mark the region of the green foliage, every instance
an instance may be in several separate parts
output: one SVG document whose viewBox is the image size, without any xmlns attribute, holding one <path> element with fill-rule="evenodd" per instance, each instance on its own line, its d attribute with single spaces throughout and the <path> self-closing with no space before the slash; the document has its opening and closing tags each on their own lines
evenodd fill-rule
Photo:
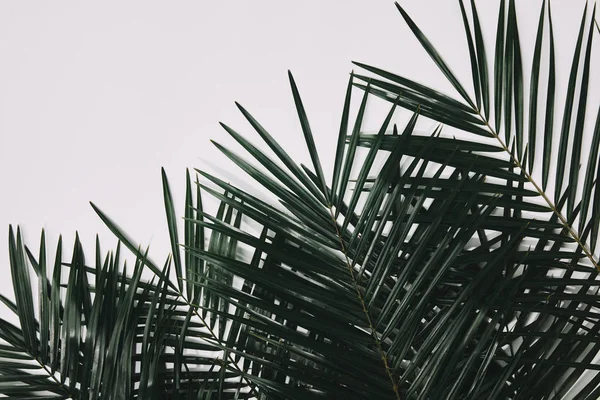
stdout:
<svg viewBox="0 0 600 400">
<path fill-rule="evenodd" d="M 72 399 L 303 399 L 326 398 L 365 399 L 559 399 L 567 395 L 590 400 L 600 398 L 600 367 L 593 361 L 600 350 L 596 246 L 600 225 L 599 109 L 590 147 L 583 148 L 595 15 L 584 10 L 573 57 L 559 137 L 552 136 L 555 120 L 555 60 L 550 5 L 544 2 L 540 12 L 531 69 L 524 67 L 514 0 L 501 1 L 495 49 L 486 48 L 474 0 L 467 7 L 459 1 L 468 46 L 474 100 L 436 49 L 400 5 L 396 4 L 402 18 L 459 95 L 455 98 L 407 78 L 358 62 L 354 63 L 368 75 L 352 72 L 345 97 L 331 180 L 325 176 L 297 84 L 290 72 L 291 91 L 313 166 L 298 165 L 248 110 L 237 106 L 274 155 L 266 156 L 248 138 L 222 123 L 224 129 L 249 155 L 243 156 L 215 142 L 221 152 L 280 201 L 275 206 L 199 169 L 194 183 L 187 171 L 183 223 L 177 218 L 167 177 L 162 170 L 163 193 L 172 254 L 161 268 L 96 205 L 91 206 L 124 246 L 137 257 L 132 272 L 122 263 L 121 246 L 103 255 L 97 240 L 94 262 L 86 261 L 79 238 L 75 242 L 70 262 L 65 263 L 60 239 L 53 267 L 47 259 L 44 232 L 37 257 L 23 242 L 19 229 L 9 231 L 10 264 L 16 301 L 0 299 L 18 317 L 19 327 L 0 318 L 0 392 L 9 398 Z M 391 102 L 391 109 L 376 134 L 364 133 L 362 126 L 367 101 L 375 97 Z M 421 136 L 414 127 L 425 117 L 468 133 L 462 140 L 442 136 L 442 125 Z M 201 205 L 204 194 L 221 202 L 215 215 L 208 214 Z M 403 127 L 392 123 L 401 106 L 412 115 Z M 363 91 L 357 115 L 349 116 L 355 88 Z M 144 267 L 156 276 L 148 282 L 141 277 Z M 479 144 L 480 137 L 493 138 L 493 144 Z M 590 379 L 575 385 L 586 370 Z M 523 87 L 528 72 L 529 94 Z M 183 244 L 177 231 L 183 225 Z M 554 192 L 546 189 L 553 178 Z M 556 141 L 559 154 L 551 154 Z"/>
</svg>

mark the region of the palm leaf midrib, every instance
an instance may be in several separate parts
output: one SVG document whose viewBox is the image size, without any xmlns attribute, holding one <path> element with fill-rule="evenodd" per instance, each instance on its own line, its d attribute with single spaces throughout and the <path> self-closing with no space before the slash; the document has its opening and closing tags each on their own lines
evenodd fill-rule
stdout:
<svg viewBox="0 0 600 400">
<path fill-rule="evenodd" d="M 201 322 L 209 331 L 209 333 L 216 344 L 222 343 L 219 337 L 198 311 L 198 304 L 193 304 L 177 285 L 173 284 L 170 280 L 166 280 L 166 285 L 183 301 L 185 306 L 189 307 L 194 315 L 199 318 Z M 92 207 L 106 224 L 111 231 L 137 256 L 144 256 L 140 247 L 136 247 L 123 232 L 120 231 L 115 223 L 90 201 Z M 246 376 L 232 357 L 231 352 L 227 352 L 227 358 L 228 364 L 238 371 L 243 380 L 249 385 L 251 392 L 257 392 L 255 383 Z M 159 277 L 162 273 L 155 263 L 146 257 L 144 257 L 146 265 Z"/>
<path fill-rule="evenodd" d="M 467 92 L 465 87 L 451 70 L 449 66 L 410 17 L 400 4 L 396 0 L 395 5 L 413 33 L 440 70 L 465 102 L 460 102 L 462 106 L 470 110 L 473 115 L 478 117 L 481 123 L 485 126 L 484 130 L 498 141 L 502 150 L 507 153 L 514 166 L 521 170 L 526 179 L 534 186 L 535 190 L 544 200 L 552 211 L 558 218 L 566 231 L 575 241 L 596 270 L 600 272 L 600 261 L 596 259 L 594 255 L 582 240 L 579 234 L 535 180 L 514 154 L 509 149 L 493 127 L 491 126 L 489 118 L 484 117 L 480 108 Z M 353 62 L 357 65 L 379 75 L 387 72 L 375 69 L 362 63 Z M 500 18 L 507 18 L 504 12 L 504 0 L 500 6 Z M 595 24 L 600 33 L 600 28 L 593 12 L 592 24 Z M 502 77 L 506 72 L 503 66 L 499 73 Z M 501 87 L 505 85 L 504 78 L 499 80 Z M 494 117 L 498 120 L 503 120 L 504 115 Z M 514 7 L 513 0 L 510 0 L 509 13 L 510 7 Z M 447 100 L 459 101 L 449 96 Z M 583 20 L 579 30 L 583 31 Z M 584 11 L 584 18 L 587 11 L 587 7 Z M 502 97 L 501 104 L 506 100 Z M 360 89 L 370 91 L 363 87 Z M 419 85 L 429 90 L 426 86 Z M 494 81 L 489 82 L 493 85 Z M 459 1 L 462 6 L 462 0 Z M 487 63 L 487 59 L 483 61 Z M 502 92 L 506 89 L 502 88 Z"/>
<path fill-rule="evenodd" d="M 521 163 L 508 148 L 486 119 L 482 116 L 480 110 L 474 109 L 473 111 L 477 113 L 488 129 L 489 133 L 498 141 L 501 147 L 509 156 L 511 161 L 522 171 L 528 182 L 532 184 L 537 192 L 544 200 L 553 212 L 559 219 L 568 233 L 581 248 L 596 270 L 600 271 L 600 265 L 586 245 L 582 241 L 579 235 L 552 201 L 534 179 L 527 171 Z"/>
<path fill-rule="evenodd" d="M 390 380 L 395 395 L 398 400 L 402 400 L 401 399 L 397 382 L 394 380 L 387 356 L 377 336 L 377 331 L 373 325 L 369 312 L 356 277 L 345 246 L 343 238 L 336 221 L 334 212 L 333 205 L 329 204 L 328 206 L 332 222 L 335 229 L 336 236 L 338 237 L 341 251 L 344 257 L 344 261 L 347 267 L 352 280 L 353 285 L 356 291 L 357 297 L 362 307 L 363 312 L 367 320 L 370 335 L 373 337 L 375 344 L 380 355 L 387 375 Z"/>
</svg>

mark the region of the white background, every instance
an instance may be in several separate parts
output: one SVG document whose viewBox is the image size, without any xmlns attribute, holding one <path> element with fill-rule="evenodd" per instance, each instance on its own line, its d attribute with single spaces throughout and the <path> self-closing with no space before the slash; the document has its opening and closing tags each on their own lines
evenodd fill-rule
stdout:
<svg viewBox="0 0 600 400">
<path fill-rule="evenodd" d="M 109 2 L 0 2 L 0 256 L 0 292 L 12 298 L 8 252 L 8 223 L 22 226 L 27 244 L 36 249 L 40 230 L 44 227 L 52 247 L 62 232 L 67 254 L 77 229 L 91 260 L 95 233 L 99 234 L 105 251 L 117 243 L 87 202 L 92 200 L 140 244 L 150 245 L 152 258 L 162 263 L 170 250 L 162 200 L 160 166 L 166 167 L 179 214 L 183 215 L 185 167 L 215 170 L 236 184 L 251 185 L 244 176 L 210 145 L 209 139 L 230 143 L 217 121 L 223 121 L 256 142 L 258 138 L 236 109 L 234 101 L 242 103 L 299 161 L 309 161 L 297 120 L 287 78 L 287 68 L 294 72 L 321 154 L 322 162 L 329 177 L 347 80 L 355 60 L 381 67 L 435 87 L 459 98 L 410 32 L 391 0 L 282 2 L 262 1 L 197 2 L 187 1 L 169 2 L 147 1 Z M 439 50 L 466 87 L 472 90 L 468 53 L 457 1 L 406 1 L 401 3 Z M 552 1 L 557 57 L 557 117 L 558 122 L 584 0 L 556 0 Z M 518 11 L 527 86 L 540 1 L 518 1 Z M 498 2 L 477 1 L 486 41 L 488 57 L 492 58 Z M 588 114 L 594 118 L 599 101 L 598 79 L 593 72 Z M 368 110 L 367 126 L 375 129 L 385 106 Z M 586 130 L 593 129 L 593 119 L 588 117 Z M 596 54 L 592 71 L 599 70 Z M 598 54 L 598 37 L 593 48 Z"/>
</svg>

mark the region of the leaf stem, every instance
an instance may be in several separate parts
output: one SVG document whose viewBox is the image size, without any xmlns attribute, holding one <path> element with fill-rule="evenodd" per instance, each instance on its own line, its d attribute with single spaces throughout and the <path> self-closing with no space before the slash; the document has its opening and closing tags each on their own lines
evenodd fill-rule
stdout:
<svg viewBox="0 0 600 400">
<path fill-rule="evenodd" d="M 52 372 L 48 370 L 47 366 L 41 362 L 40 358 L 35 357 L 35 361 L 39 364 L 53 381 L 58 385 L 63 392 L 71 398 L 74 398 L 73 394 L 71 393 L 70 392 L 66 386 L 58 380 Z"/>
<path fill-rule="evenodd" d="M 345 261 L 356 290 L 357 296 L 367 320 L 371 334 L 374 339 L 377 348 L 385 367 L 386 372 L 392 384 L 392 388 L 397 399 L 401 400 L 401 398 L 398 390 L 398 386 L 393 377 L 391 368 L 389 367 L 389 363 L 386 355 L 382 348 L 381 343 L 373 326 L 372 321 L 365 303 L 364 298 L 361 292 L 350 261 L 347 252 L 344 242 L 334 215 L 333 207 L 331 204 L 328 209 L 340 243 L 341 250 L 345 258 Z"/>
<path fill-rule="evenodd" d="M 198 312 L 198 307 L 190 302 L 178 289 L 174 289 L 185 304 L 193 309 L 193 313 L 198 317 L 204 326 L 208 329 L 209 333 L 216 342 L 220 343 L 221 341 L 211 328 L 209 324 L 205 320 Z M 246 373 L 240 369 L 239 365 L 235 361 L 229 352 L 227 355 L 227 361 L 231 363 L 234 367 L 240 374 L 241 379 L 246 381 L 252 393 L 256 395 L 259 399 L 259 395 L 256 389 L 254 383 L 246 377 Z"/>
<path fill-rule="evenodd" d="M 490 125 L 488 120 L 484 118 L 479 110 L 477 110 L 479 116 L 488 128 L 490 133 L 497 139 L 504 151 L 508 153 L 511 159 L 517 167 L 521 169 L 524 175 L 546 202 L 548 205 L 560 220 L 563 225 L 564 229 L 566 229 L 576 242 L 581 248 L 596 270 L 600 272 L 600 265 L 594 258 L 594 256 L 582 241 L 578 234 L 570 224 L 564 215 L 557 209 L 555 204 L 550 200 L 546 194 L 540 187 L 515 156 L 510 151 L 504 142 Z"/>
</svg>

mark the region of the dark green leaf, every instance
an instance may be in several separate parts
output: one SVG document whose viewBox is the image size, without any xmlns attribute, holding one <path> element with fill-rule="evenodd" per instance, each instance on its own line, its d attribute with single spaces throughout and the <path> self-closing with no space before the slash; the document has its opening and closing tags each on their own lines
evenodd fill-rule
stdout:
<svg viewBox="0 0 600 400">
<path fill-rule="evenodd" d="M 359 137 L 368 97 L 370 84 L 365 89 L 365 90 L 355 122 L 350 142 L 346 152 L 344 163 L 340 173 L 341 175 L 338 193 L 333 193 L 333 197 L 338 199 L 335 205 L 335 218 L 337 218 L 339 214 L 350 176 L 352 166 L 354 162 L 354 157 L 358 143 Z"/>
<path fill-rule="evenodd" d="M 489 92 L 488 69 L 484 41 L 477 11 L 474 0 L 471 0 L 471 6 L 474 25 L 475 40 L 479 72 L 480 84 L 482 93 L 483 105 L 483 110 L 487 121 L 490 121 Z"/>
<path fill-rule="evenodd" d="M 546 1 L 544 0 L 542 4 L 538 24 L 533 58 L 531 72 L 529 110 L 529 127 L 528 131 L 529 157 L 528 169 L 530 174 L 533 172 L 536 148 L 536 138 L 538 134 L 536 129 L 537 125 L 538 88 L 539 87 L 539 83 L 541 52 L 543 38 L 544 14 Z"/>
<path fill-rule="evenodd" d="M 578 101 L 576 119 L 573 135 L 573 139 L 571 155 L 571 162 L 569 172 L 569 196 L 567 200 L 567 210 L 566 214 L 568 218 L 572 216 L 575 205 L 577 188 L 579 185 L 579 175 L 580 161 L 582 148 L 583 132 L 586 115 L 586 111 L 590 69 L 591 56 L 593 33 L 593 24 L 590 24 L 584 58 L 583 70 L 581 80 L 581 87 Z M 595 17 L 595 5 L 592 14 L 592 21 Z"/>
<path fill-rule="evenodd" d="M 514 60 L 513 71 L 514 89 L 513 87 L 515 114 L 515 129 L 517 149 L 517 156 L 519 160 L 523 160 L 523 113 L 524 115 L 523 106 L 524 99 L 523 90 L 523 70 L 521 56 L 521 51 L 518 26 L 516 16 L 516 12 L 514 8 L 514 0 L 512 0 L 511 6 L 509 8 L 509 19 L 513 21 L 509 23 L 514 31 L 513 38 L 513 58 Z"/>
<path fill-rule="evenodd" d="M 176 273 L 178 287 L 180 292 L 183 292 L 183 269 L 180 254 L 179 246 L 178 231 L 175 213 L 175 209 L 165 170 L 161 168 L 164 204 L 166 215 L 172 255 Z"/>
<path fill-rule="evenodd" d="M 258 123 L 254 117 L 239 104 L 236 101 L 236 105 L 240 111 L 265 142 L 290 171 L 294 174 L 299 181 L 303 183 L 308 190 L 316 197 L 320 199 L 324 202 L 325 200 L 322 194 L 318 189 L 305 175 L 302 171 L 292 159 L 264 128 Z"/>
<path fill-rule="evenodd" d="M 561 128 L 561 132 L 559 149 L 556 172 L 555 193 L 555 203 L 557 202 L 562 190 L 562 185 L 565 175 L 571 175 L 575 172 L 566 168 L 566 160 L 568 148 L 568 143 L 572 132 L 570 128 L 572 111 L 573 111 L 574 98 L 577 80 L 577 74 L 584 31 L 585 24 L 585 20 L 587 13 L 587 5 L 586 3 L 582 17 L 578 36 L 572 62 L 569 78 Z M 575 199 L 570 199 L 567 204 L 572 204 Z M 578 149 L 573 150 L 578 152 Z"/>
<path fill-rule="evenodd" d="M 351 94 L 353 83 L 353 74 L 350 74 L 350 76 L 347 87 L 340 125 L 334 163 L 331 187 L 331 193 L 336 194 L 339 183 L 339 179 L 343 161 L 345 144 L 345 140 L 347 135 L 351 98 Z M 335 204 L 336 200 L 334 197 L 333 201 Z"/>
<path fill-rule="evenodd" d="M 543 151 L 542 174 L 542 187 L 545 192 L 547 186 L 550 169 L 551 156 L 554 113 L 555 81 L 555 63 L 554 34 L 551 13 L 550 2 L 548 2 L 549 41 L 549 45 L 550 49 L 549 54 L 549 69 L 546 100 L 546 108 L 544 128 L 544 144 Z"/>
<path fill-rule="evenodd" d="M 437 51 L 400 5 L 396 2 L 395 4 L 408 26 L 415 35 L 423 47 L 434 61 L 438 67 L 462 97 L 472 109 L 476 109 L 476 107 L 465 90 Z"/>
<path fill-rule="evenodd" d="M 494 108 L 495 130 L 499 135 L 502 117 L 502 103 L 503 77 L 505 73 L 504 68 L 505 63 L 504 60 L 505 23 L 505 1 L 501 0 L 500 3 L 498 20 L 497 25 L 494 69 Z"/>
<path fill-rule="evenodd" d="M 311 129 L 295 81 L 290 71 L 288 69 L 288 75 L 298 115 L 302 129 L 309 152 L 316 174 L 321 184 L 321 188 L 328 204 L 331 202 L 328 198 L 327 186 L 316 147 Z"/>
<path fill-rule="evenodd" d="M 9 226 L 9 252 L 11 272 L 13 285 L 20 324 L 23 331 L 24 339 L 29 351 L 35 356 L 38 354 L 38 344 L 36 336 L 35 319 L 31 284 L 28 266 L 26 262 L 21 236 L 20 227 L 17 228 L 16 241 L 12 226 Z"/>
<path fill-rule="evenodd" d="M 467 40 L 468 47 L 471 66 L 471 70 L 476 100 L 477 109 L 480 110 L 481 108 L 481 90 L 480 83 L 478 62 L 476 53 L 475 48 L 471 34 L 471 30 L 466 12 L 464 6 L 463 1 L 459 0 L 459 3 L 464 27 Z"/>
<path fill-rule="evenodd" d="M 587 220 L 588 210 L 591 204 L 591 198 L 596 165 L 598 162 L 598 157 L 600 145 L 600 106 L 597 113 L 597 115 L 592 140 L 592 141 L 588 155 L 588 163 L 586 171 L 582 194 L 582 206 L 579 223 L 579 232 L 581 236 L 583 232 L 585 224 Z M 599 177 L 596 174 L 596 179 Z"/>
</svg>

